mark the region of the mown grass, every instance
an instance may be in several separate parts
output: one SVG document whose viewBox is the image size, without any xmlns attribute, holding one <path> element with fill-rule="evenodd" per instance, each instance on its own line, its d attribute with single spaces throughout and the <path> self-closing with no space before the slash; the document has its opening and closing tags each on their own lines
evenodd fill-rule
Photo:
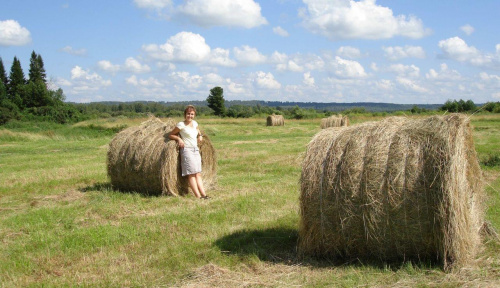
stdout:
<svg viewBox="0 0 500 288">
<path fill-rule="evenodd" d="M 72 286 L 111 287 L 137 286 L 146 287 L 288 287 L 293 286 L 316 287 L 388 287 L 457 287 L 467 284 L 480 287 L 498 283 L 500 260 L 500 244 L 491 237 L 485 239 L 485 248 L 471 267 L 447 273 L 428 263 L 369 263 L 362 261 L 338 263 L 320 259 L 299 259 L 295 249 L 297 240 L 300 163 L 307 144 L 319 129 L 319 120 L 287 120 L 284 127 L 265 127 L 265 119 L 199 119 L 200 126 L 210 136 L 218 156 L 218 186 L 209 192 L 213 199 L 201 202 L 193 197 L 148 197 L 132 193 L 121 193 L 111 189 L 106 173 L 106 159 L 107 145 L 115 133 L 124 127 L 139 124 L 143 119 L 119 119 L 95 120 L 70 126 L 66 125 L 14 123 L 0 130 L 0 287 Z M 500 116 L 474 116 L 472 120 L 476 149 L 481 159 L 500 152 Z M 483 165 L 487 195 L 487 220 L 498 230 L 500 226 L 500 167 Z M 361 117 L 352 119 L 352 124 L 380 118 Z"/>
</svg>

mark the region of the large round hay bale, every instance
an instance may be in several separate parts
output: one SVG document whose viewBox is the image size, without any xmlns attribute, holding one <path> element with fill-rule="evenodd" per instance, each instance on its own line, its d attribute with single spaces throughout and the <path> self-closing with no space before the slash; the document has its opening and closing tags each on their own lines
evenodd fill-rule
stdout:
<svg viewBox="0 0 500 288">
<path fill-rule="evenodd" d="M 278 115 L 272 114 L 267 117 L 267 126 L 284 126 L 285 124 L 285 123 L 283 115 Z"/>
<path fill-rule="evenodd" d="M 302 165 L 300 207 L 299 250 L 302 255 L 318 255 L 336 258 L 373 258 L 386 261 L 410 259 L 438 261 L 446 268 L 453 264 L 463 265 L 473 258 L 480 244 L 479 229 L 483 221 L 481 172 L 473 142 L 472 133 L 467 116 L 456 114 L 438 116 L 417 120 L 401 117 L 391 117 L 379 122 L 371 122 L 349 127 L 324 129 L 317 133 L 308 145 L 306 154 Z"/>
<path fill-rule="evenodd" d="M 333 115 L 329 117 L 321 119 L 320 127 L 323 129 L 331 127 L 344 127 L 349 125 L 349 121 L 348 116 L 343 115 L 339 114 L 340 115 Z"/>
<path fill-rule="evenodd" d="M 141 193 L 153 195 L 183 195 L 188 193 L 187 177 L 181 177 L 180 158 L 176 141 L 170 140 L 168 134 L 175 126 L 175 122 L 169 119 L 165 122 L 153 117 L 137 126 L 128 128 L 118 133 L 110 142 L 107 157 L 107 164 L 108 174 L 113 188 L 125 191 L 135 191 Z M 216 177 L 216 166 L 215 151 L 208 136 L 205 135 L 199 148 L 202 160 L 202 175 L 205 187 L 209 189 L 215 185 Z"/>
</svg>

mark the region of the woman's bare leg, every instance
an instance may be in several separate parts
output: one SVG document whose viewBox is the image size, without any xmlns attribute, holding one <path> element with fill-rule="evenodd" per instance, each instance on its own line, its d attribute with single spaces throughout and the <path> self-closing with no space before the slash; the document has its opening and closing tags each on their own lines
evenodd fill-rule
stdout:
<svg viewBox="0 0 500 288">
<path fill-rule="evenodd" d="M 205 197 L 206 195 L 204 187 L 203 182 L 201 175 L 201 173 L 197 173 L 195 174 L 198 190 L 201 197 Z"/>
<path fill-rule="evenodd" d="M 192 175 L 188 175 L 188 181 L 189 185 L 193 192 L 196 198 L 199 198 L 204 195 L 200 195 L 200 193 L 198 189 L 197 179 L 196 174 L 190 174 Z"/>
</svg>

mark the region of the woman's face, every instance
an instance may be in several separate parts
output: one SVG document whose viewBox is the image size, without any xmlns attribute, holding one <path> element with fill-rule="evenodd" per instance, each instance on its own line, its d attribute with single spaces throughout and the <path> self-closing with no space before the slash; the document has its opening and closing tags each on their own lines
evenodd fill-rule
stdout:
<svg viewBox="0 0 500 288">
<path fill-rule="evenodd" d="M 185 116 L 185 120 L 191 121 L 192 120 L 195 118 L 195 112 L 192 110 L 190 110 L 186 112 Z"/>
</svg>

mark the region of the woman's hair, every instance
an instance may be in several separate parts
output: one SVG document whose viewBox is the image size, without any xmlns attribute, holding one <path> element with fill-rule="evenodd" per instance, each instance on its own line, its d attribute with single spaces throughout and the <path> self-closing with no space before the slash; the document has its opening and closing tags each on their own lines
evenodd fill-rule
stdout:
<svg viewBox="0 0 500 288">
<path fill-rule="evenodd" d="M 184 111 L 184 116 L 190 111 L 194 111 L 196 115 L 196 110 L 194 106 L 193 105 L 190 105 L 186 106 L 186 107 Z"/>
</svg>

